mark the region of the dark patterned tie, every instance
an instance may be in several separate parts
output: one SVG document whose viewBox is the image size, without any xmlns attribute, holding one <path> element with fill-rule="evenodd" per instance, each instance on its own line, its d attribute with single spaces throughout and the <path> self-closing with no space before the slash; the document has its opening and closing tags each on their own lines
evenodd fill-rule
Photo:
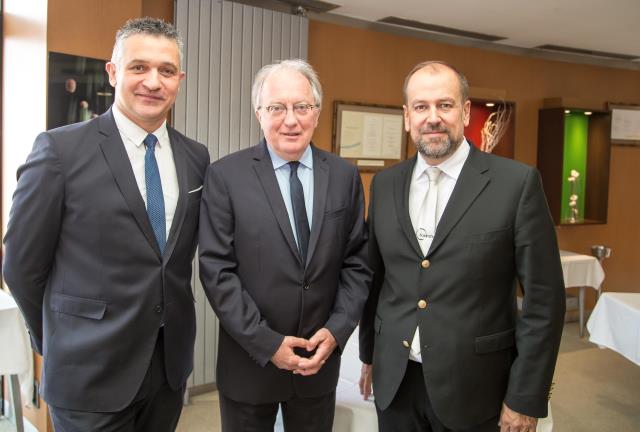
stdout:
<svg viewBox="0 0 640 432">
<path fill-rule="evenodd" d="M 302 259 L 303 264 L 306 263 L 306 258 L 309 240 L 310 232 L 305 203 L 303 187 L 296 173 L 300 163 L 297 161 L 292 161 L 288 163 L 290 167 L 290 193 L 293 210 L 295 227 L 297 236 L 299 252 Z"/>
<path fill-rule="evenodd" d="M 158 140 L 154 134 L 148 134 L 144 141 L 146 147 L 145 162 L 145 178 L 147 201 L 147 211 L 161 254 L 164 253 L 166 242 L 166 222 L 164 198 L 159 170 L 154 151 Z"/>
</svg>

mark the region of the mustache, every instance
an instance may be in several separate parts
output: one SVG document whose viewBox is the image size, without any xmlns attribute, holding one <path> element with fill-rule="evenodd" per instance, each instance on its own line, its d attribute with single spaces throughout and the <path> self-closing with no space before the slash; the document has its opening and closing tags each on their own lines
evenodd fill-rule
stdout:
<svg viewBox="0 0 640 432">
<path fill-rule="evenodd" d="M 429 125 L 429 124 L 424 127 L 420 128 L 419 133 L 420 131 L 420 134 L 437 132 L 435 133 L 449 133 L 449 129 L 441 125 Z"/>
</svg>

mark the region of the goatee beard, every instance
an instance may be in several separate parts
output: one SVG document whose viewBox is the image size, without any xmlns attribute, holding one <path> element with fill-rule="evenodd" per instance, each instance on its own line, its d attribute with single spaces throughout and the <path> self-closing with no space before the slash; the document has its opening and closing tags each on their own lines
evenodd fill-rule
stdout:
<svg viewBox="0 0 640 432">
<path fill-rule="evenodd" d="M 441 131 L 446 133 L 446 137 L 435 137 L 425 140 L 421 136 L 419 140 L 415 143 L 417 151 L 424 157 L 428 159 L 440 159 L 453 153 L 459 145 L 461 141 L 455 144 L 451 136 L 448 131 Z"/>
</svg>

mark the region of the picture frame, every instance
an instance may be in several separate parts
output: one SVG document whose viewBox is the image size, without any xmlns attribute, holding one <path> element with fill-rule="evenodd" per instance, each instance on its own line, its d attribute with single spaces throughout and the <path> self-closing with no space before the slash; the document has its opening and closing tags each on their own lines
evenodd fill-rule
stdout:
<svg viewBox="0 0 640 432">
<path fill-rule="evenodd" d="M 88 120 L 106 112 L 114 101 L 114 90 L 109 81 L 109 77 L 105 69 L 106 60 L 54 52 L 49 52 L 48 59 L 47 129 L 52 129 L 65 125 Z"/>
<path fill-rule="evenodd" d="M 406 159 L 407 153 L 407 134 L 404 128 L 404 117 L 402 107 L 383 105 L 365 104 L 356 102 L 334 101 L 332 145 L 333 152 L 356 165 L 360 171 L 378 171 Z"/>
<path fill-rule="evenodd" d="M 640 105 L 632 105 L 608 103 L 607 107 L 611 114 L 611 128 L 610 137 L 612 145 L 631 146 L 640 146 Z"/>
</svg>

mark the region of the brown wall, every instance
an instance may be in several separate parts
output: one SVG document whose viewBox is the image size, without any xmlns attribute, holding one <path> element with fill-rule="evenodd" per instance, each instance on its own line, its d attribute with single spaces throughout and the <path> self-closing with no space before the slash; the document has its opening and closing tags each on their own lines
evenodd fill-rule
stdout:
<svg viewBox="0 0 640 432">
<path fill-rule="evenodd" d="M 332 105 L 334 100 L 396 105 L 402 105 L 401 89 L 405 75 L 417 62 L 430 59 L 445 60 L 457 66 L 466 74 L 472 88 L 492 89 L 516 104 L 516 131 L 515 158 L 531 165 L 536 164 L 537 144 L 537 116 L 545 98 L 560 97 L 577 98 L 600 107 L 605 101 L 640 104 L 640 72 L 559 62 L 505 54 L 475 48 L 461 47 L 311 20 L 309 28 L 309 59 L 318 72 L 325 91 L 324 106 L 314 140 L 321 148 L 331 149 Z M 636 246 L 640 241 L 640 229 L 637 224 L 640 207 L 640 195 L 635 188 L 639 183 L 636 173 L 640 163 L 640 149 L 614 146 L 612 150 L 608 224 L 593 226 L 576 226 L 557 228 L 560 248 L 588 254 L 592 244 L 604 243 L 613 248 L 612 258 L 605 262 L 605 291 L 640 291 L 640 268 L 637 264 Z M 367 190 L 372 175 L 364 173 L 363 181 Z"/>
<path fill-rule="evenodd" d="M 48 50 L 62 53 L 104 59 L 110 58 L 116 31 L 127 19 L 143 16 L 152 16 L 162 18 L 168 21 L 172 21 L 173 15 L 173 2 L 169 0 L 50 0 L 48 11 Z"/>
</svg>

